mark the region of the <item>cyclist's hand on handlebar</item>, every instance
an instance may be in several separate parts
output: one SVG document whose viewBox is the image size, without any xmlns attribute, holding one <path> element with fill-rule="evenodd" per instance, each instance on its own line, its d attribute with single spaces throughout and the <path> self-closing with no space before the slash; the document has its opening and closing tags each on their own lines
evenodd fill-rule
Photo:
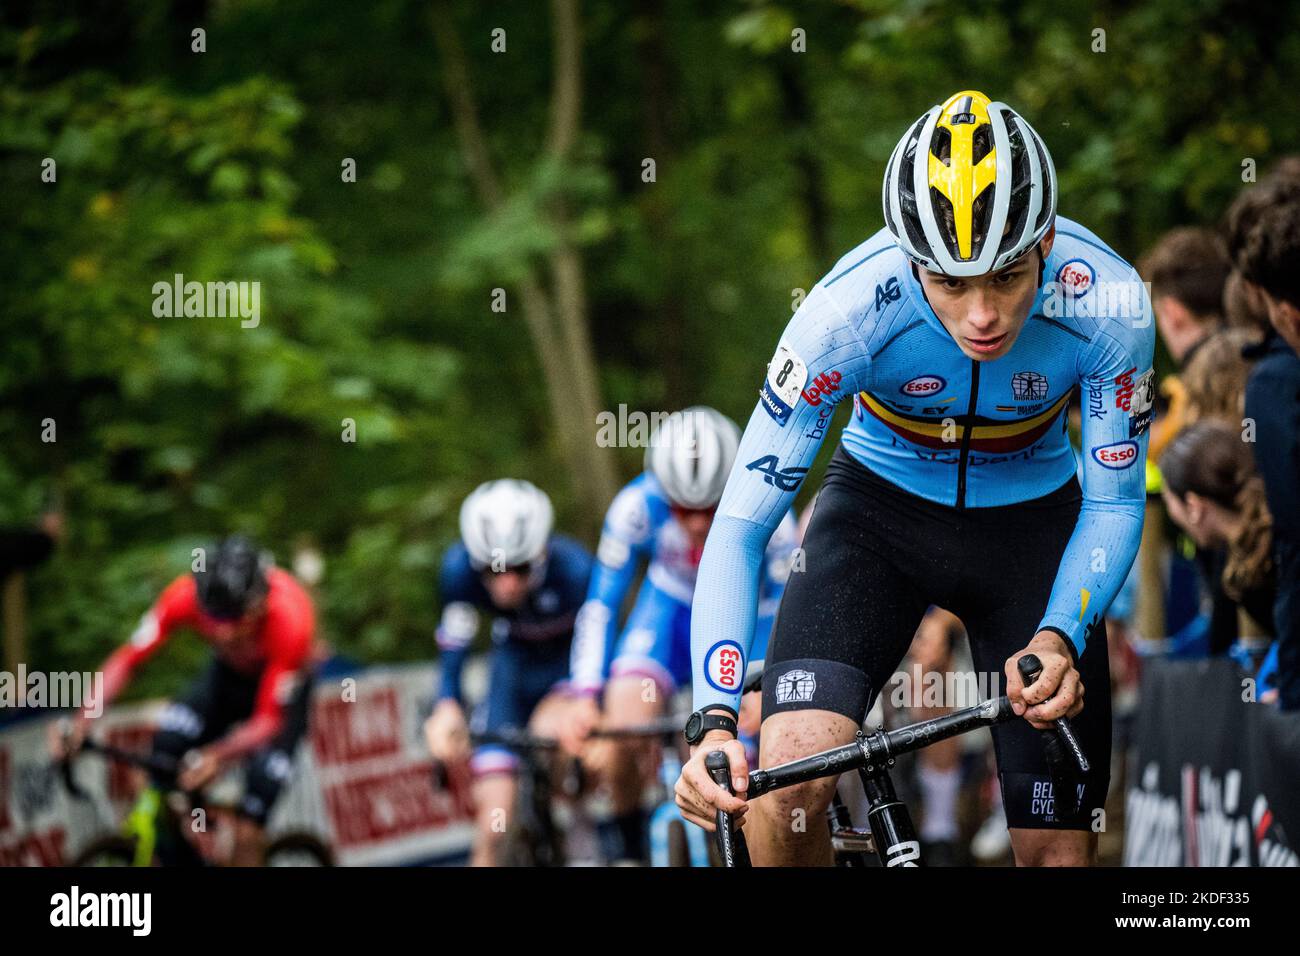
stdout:
<svg viewBox="0 0 1300 956">
<path fill-rule="evenodd" d="M 64 718 L 47 725 L 47 745 L 52 758 L 56 760 L 65 760 L 76 754 L 81 748 L 85 740 L 87 725 L 82 718 Z"/>
<path fill-rule="evenodd" d="M 444 762 L 461 762 L 468 758 L 470 749 L 469 732 L 463 709 L 455 699 L 447 698 L 438 702 L 424 726 L 425 739 L 431 754 L 436 760 Z"/>
<path fill-rule="evenodd" d="M 595 697 L 584 695 L 574 699 L 559 724 L 557 736 L 562 749 L 571 756 L 576 757 L 582 756 L 590 735 L 600 721 L 601 714 L 599 705 Z"/>
<path fill-rule="evenodd" d="M 221 771 L 220 761 L 209 751 L 197 748 L 186 753 L 182 761 L 177 783 L 181 789 L 191 792 L 199 791 L 209 784 Z"/>
<path fill-rule="evenodd" d="M 684 767 L 675 788 L 675 801 L 685 818 L 711 832 L 715 830 L 715 809 L 721 809 L 734 814 L 738 826 L 743 826 L 745 813 L 749 808 L 743 798 L 748 786 L 748 768 L 743 744 L 724 730 L 712 730 L 693 750 L 691 758 Z M 707 755 L 719 749 L 728 756 L 735 796 L 713 782 L 705 765 Z"/>
<path fill-rule="evenodd" d="M 1007 660 L 1005 667 L 1007 678 L 1007 693 L 1015 713 L 1026 718 L 1037 730 L 1050 730 L 1055 720 L 1061 717 L 1075 717 L 1084 707 L 1084 687 L 1069 651 L 1060 635 L 1053 631 L 1044 630 L 1038 632 L 1027 647 Z M 1017 660 L 1029 652 L 1039 657 L 1043 670 L 1041 675 L 1033 685 L 1025 686 L 1017 668 Z"/>
</svg>

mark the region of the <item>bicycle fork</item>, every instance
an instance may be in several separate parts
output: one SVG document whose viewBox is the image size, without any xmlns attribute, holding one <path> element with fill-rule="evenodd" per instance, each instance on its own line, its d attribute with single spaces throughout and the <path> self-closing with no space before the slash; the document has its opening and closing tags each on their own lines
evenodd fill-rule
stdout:
<svg viewBox="0 0 1300 956">
<path fill-rule="evenodd" d="M 884 867 L 921 867 L 919 840 L 906 807 L 898 798 L 891 780 L 885 768 L 860 768 L 858 772 L 868 801 L 868 822 L 881 863 Z"/>
</svg>

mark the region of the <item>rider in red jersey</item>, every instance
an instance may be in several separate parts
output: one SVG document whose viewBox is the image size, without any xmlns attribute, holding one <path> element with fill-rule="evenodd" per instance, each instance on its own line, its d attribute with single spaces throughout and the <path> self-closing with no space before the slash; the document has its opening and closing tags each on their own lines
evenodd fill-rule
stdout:
<svg viewBox="0 0 1300 956">
<path fill-rule="evenodd" d="M 260 860 L 265 821 L 291 770 L 295 749 L 306 729 L 312 672 L 315 614 L 311 598 L 291 574 L 271 565 L 270 558 L 246 539 L 232 536 L 207 552 L 204 569 L 174 579 L 144 616 L 130 639 L 103 663 L 103 699 L 85 709 L 100 712 L 125 688 L 136 668 L 153 655 L 178 629 L 190 630 L 214 648 L 210 665 L 182 697 L 170 703 L 161 715 L 153 745 L 154 754 L 176 758 L 179 771 L 174 780 L 155 779 L 156 786 L 199 790 L 236 762 L 248 760 L 245 792 L 239 806 L 235 863 L 253 864 Z M 67 740 L 55 742 L 56 753 L 78 748 L 91 719 L 82 713 Z"/>
</svg>

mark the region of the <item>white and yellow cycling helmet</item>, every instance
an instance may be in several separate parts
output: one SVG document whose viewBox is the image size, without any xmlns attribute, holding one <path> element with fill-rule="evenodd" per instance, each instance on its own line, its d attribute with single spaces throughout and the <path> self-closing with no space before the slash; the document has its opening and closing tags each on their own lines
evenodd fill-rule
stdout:
<svg viewBox="0 0 1300 956">
<path fill-rule="evenodd" d="M 1035 247 L 1053 225 L 1057 188 L 1053 162 L 1041 138 L 1017 112 L 977 91 L 961 91 L 925 113 L 909 129 L 892 152 L 883 181 L 884 221 L 900 246 L 913 262 L 931 271 L 958 277 L 976 276 L 1001 269 Z"/>
</svg>

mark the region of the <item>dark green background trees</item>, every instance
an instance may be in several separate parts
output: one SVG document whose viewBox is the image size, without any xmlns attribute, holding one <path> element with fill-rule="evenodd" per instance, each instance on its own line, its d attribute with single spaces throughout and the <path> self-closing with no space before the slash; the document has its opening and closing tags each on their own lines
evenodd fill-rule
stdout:
<svg viewBox="0 0 1300 956">
<path fill-rule="evenodd" d="M 1170 225 L 1214 222 L 1242 184 L 1243 159 L 1267 165 L 1297 147 L 1294 86 L 1300 61 L 1297 7 L 1162 0 L 1131 11 L 1127 4 L 855 2 L 698 4 L 690 1 L 335 4 L 235 2 L 52 3 L 0 13 L 0 193 L 3 197 L 0 522 L 29 524 L 52 497 L 66 510 L 68 533 L 53 560 L 29 578 L 31 661 L 47 667 L 90 666 L 126 633 L 161 585 L 188 566 L 190 548 L 229 528 L 255 532 L 287 563 L 295 541 L 315 541 L 327 559 L 320 595 L 326 632 L 338 647 L 370 661 L 431 654 L 436 568 L 464 494 L 485 478 L 507 474 L 536 479 L 555 497 L 561 524 L 591 538 L 613 483 L 636 473 L 639 451 L 597 449 L 590 408 L 668 409 L 705 401 L 744 421 L 793 297 L 881 224 L 878 180 L 904 124 L 951 92 L 972 86 L 1017 106 L 1049 142 L 1061 177 L 1061 208 L 1132 258 Z M 259 328 L 241 330 L 237 319 L 154 318 L 152 286 L 181 272 L 189 279 L 261 281 L 263 312 Z M 57 160 L 57 184 L 39 179 L 44 158 Z M 144 692 L 166 685 L 175 668 L 162 666 Z M 206 53 L 191 52 L 193 28 L 206 29 Z M 343 183 L 341 163 L 355 158 L 358 181 Z M 357 442 L 341 441 L 343 419 L 356 421 Z M 506 290 L 507 311 L 491 311 L 494 288 Z M 41 441 L 44 420 L 55 421 L 57 442 Z M 806 52 L 791 51 L 794 29 L 804 30 Z M 495 28 L 505 31 L 506 52 L 491 49 Z"/>
</svg>

